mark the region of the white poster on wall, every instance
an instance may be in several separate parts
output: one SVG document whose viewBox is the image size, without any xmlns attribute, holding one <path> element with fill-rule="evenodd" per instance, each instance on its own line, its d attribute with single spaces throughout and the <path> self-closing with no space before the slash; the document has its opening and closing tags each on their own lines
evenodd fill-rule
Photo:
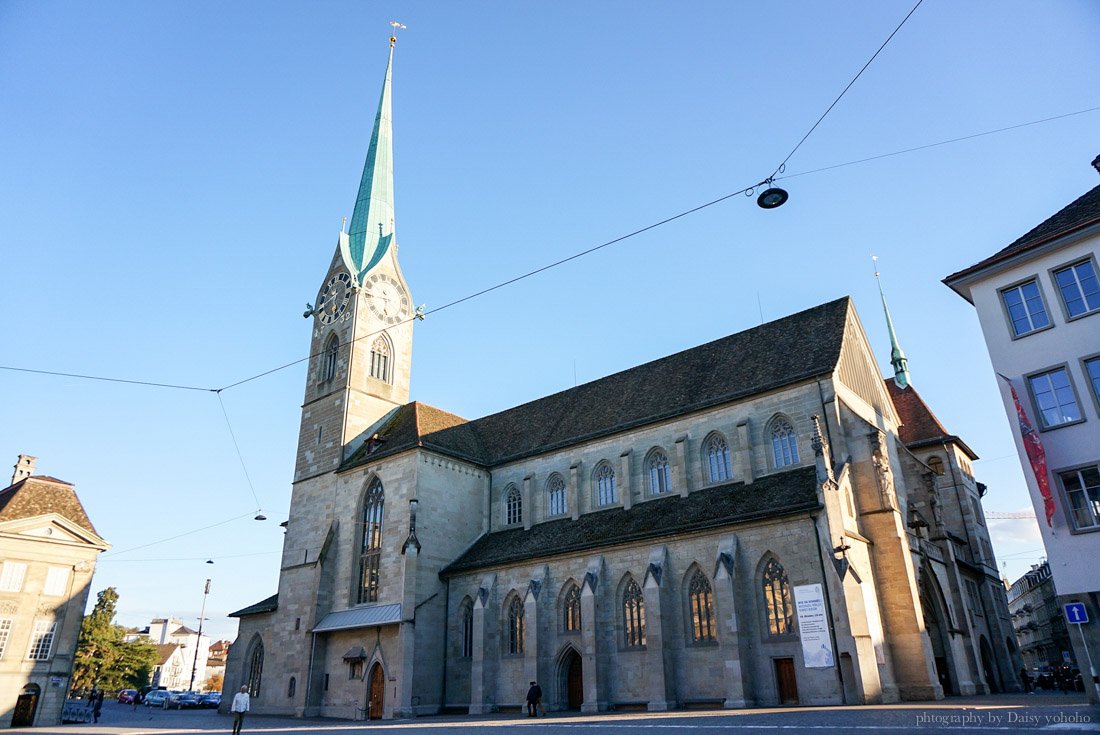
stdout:
<svg viewBox="0 0 1100 735">
<path fill-rule="evenodd" d="M 803 650 L 804 664 L 806 668 L 830 668 L 834 666 L 834 658 L 829 631 L 828 621 L 821 584 L 799 585 L 793 588 L 800 636 Z"/>
</svg>

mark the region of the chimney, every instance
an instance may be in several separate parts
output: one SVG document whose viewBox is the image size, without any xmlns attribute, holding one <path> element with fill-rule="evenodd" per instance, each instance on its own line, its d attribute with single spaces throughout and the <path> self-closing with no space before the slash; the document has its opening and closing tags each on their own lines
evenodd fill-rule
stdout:
<svg viewBox="0 0 1100 735">
<path fill-rule="evenodd" d="M 11 482 L 12 485 L 33 475 L 36 463 L 36 457 L 28 455 L 19 455 L 17 462 L 14 466 L 14 470 Z"/>
<path fill-rule="evenodd" d="M 1097 155 L 1090 164 L 1100 173 L 1100 155 Z"/>
</svg>

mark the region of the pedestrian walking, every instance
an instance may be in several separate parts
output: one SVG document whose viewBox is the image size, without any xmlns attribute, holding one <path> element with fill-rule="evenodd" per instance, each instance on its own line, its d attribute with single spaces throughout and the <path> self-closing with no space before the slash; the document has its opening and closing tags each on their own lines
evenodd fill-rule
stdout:
<svg viewBox="0 0 1100 735">
<path fill-rule="evenodd" d="M 93 708 L 93 723 L 98 723 L 101 712 L 104 699 L 104 692 L 100 690 L 95 692 L 94 692 L 92 704 Z"/>
<path fill-rule="evenodd" d="M 537 717 L 538 710 L 542 708 L 541 700 L 542 696 L 542 691 L 537 682 L 531 680 L 529 689 L 527 693 L 526 700 L 529 717 Z M 545 711 L 543 708 L 543 714 L 545 717 Z"/>
<path fill-rule="evenodd" d="M 247 686 L 241 686 L 239 692 L 234 696 L 230 710 L 233 714 L 233 735 L 239 735 L 240 733 L 244 718 L 250 707 L 250 700 Z"/>
</svg>

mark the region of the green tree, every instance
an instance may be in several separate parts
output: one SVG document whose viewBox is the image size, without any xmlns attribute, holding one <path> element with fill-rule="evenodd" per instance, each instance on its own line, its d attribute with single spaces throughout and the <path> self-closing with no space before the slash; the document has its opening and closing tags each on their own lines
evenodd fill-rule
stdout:
<svg viewBox="0 0 1100 735">
<path fill-rule="evenodd" d="M 84 617 L 74 661 L 73 689 L 87 689 L 96 684 L 100 689 L 111 691 L 129 687 L 139 687 L 148 683 L 157 655 L 155 646 L 148 640 L 125 642 L 126 628 L 114 623 L 118 594 L 114 588 L 109 587 L 100 592 L 92 612 Z"/>
</svg>

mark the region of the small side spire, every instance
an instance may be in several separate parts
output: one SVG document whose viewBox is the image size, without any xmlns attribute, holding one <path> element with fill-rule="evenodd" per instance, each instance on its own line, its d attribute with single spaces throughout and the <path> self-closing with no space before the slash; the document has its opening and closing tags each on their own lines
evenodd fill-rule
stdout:
<svg viewBox="0 0 1100 735">
<path fill-rule="evenodd" d="M 896 334 L 881 284 L 880 274 L 877 267 L 877 256 L 872 255 L 871 258 L 875 265 L 875 276 L 883 306 L 888 331 L 891 344 L 891 362 L 895 374 L 894 381 L 898 387 L 904 389 L 911 385 L 911 380 L 905 355 L 898 342 Z"/>
</svg>

